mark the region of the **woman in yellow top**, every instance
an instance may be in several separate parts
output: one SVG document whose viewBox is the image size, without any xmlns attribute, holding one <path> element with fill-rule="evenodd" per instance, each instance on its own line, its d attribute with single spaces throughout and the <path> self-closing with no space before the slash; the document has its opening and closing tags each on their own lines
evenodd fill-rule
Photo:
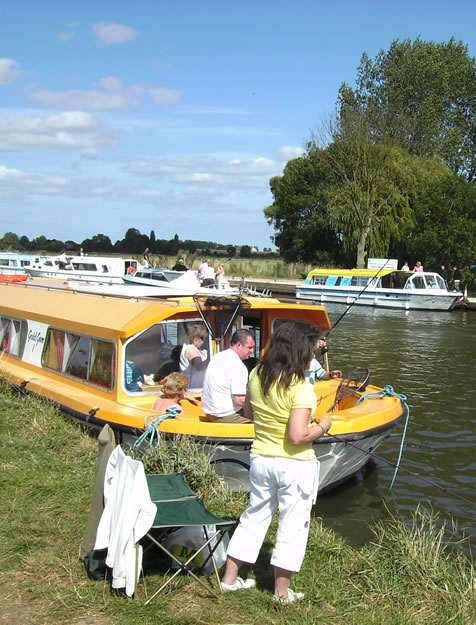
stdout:
<svg viewBox="0 0 476 625">
<path fill-rule="evenodd" d="M 300 570 L 307 544 L 311 509 L 317 493 L 318 463 L 311 443 L 327 432 L 331 426 L 330 418 L 322 417 L 318 423 L 312 422 L 317 403 L 313 386 L 306 380 L 305 375 L 318 344 L 320 333 L 314 325 L 302 322 L 287 322 L 280 327 L 273 336 L 264 356 L 250 376 L 244 411 L 255 422 L 255 438 L 250 455 L 250 501 L 229 544 L 226 568 L 221 585 L 224 592 L 251 588 L 256 584 L 253 579 L 244 580 L 237 575 L 243 562 L 255 563 L 274 512 L 279 507 L 280 516 L 276 542 L 271 559 L 275 572 L 274 600 L 281 603 L 290 603 L 303 598 L 303 593 L 294 592 L 289 588 L 292 573 Z"/>
</svg>

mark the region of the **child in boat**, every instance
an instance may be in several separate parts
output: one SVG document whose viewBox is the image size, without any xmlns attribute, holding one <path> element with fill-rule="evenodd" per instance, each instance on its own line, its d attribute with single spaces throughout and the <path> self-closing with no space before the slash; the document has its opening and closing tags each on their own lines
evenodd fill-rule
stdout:
<svg viewBox="0 0 476 625">
<path fill-rule="evenodd" d="M 162 393 L 155 401 L 152 407 L 152 410 L 162 413 L 172 406 L 178 406 L 182 412 L 182 408 L 179 403 L 184 397 L 184 396 L 189 384 L 189 377 L 179 372 L 173 372 L 166 376 L 161 383 L 162 387 Z"/>
</svg>

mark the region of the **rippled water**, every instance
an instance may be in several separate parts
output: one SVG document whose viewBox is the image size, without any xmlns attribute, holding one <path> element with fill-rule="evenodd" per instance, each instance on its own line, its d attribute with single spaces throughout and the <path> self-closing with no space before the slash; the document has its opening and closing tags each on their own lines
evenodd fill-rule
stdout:
<svg viewBox="0 0 476 625">
<path fill-rule="evenodd" d="M 372 461 L 363 472 L 340 488 L 319 499 L 317 513 L 323 515 L 324 521 L 357 545 L 370 537 L 368 522 L 394 515 L 408 520 L 416 506 L 421 503 L 437 512 L 442 521 L 457 520 L 460 536 L 466 535 L 471 538 L 473 552 L 476 556 L 476 497 L 474 487 L 476 472 L 476 387 L 474 375 L 474 362 L 476 351 L 476 311 L 460 310 L 449 313 L 416 311 L 399 312 L 354 306 L 328 337 L 330 368 L 340 368 L 345 372 L 359 366 L 368 366 L 371 371 L 371 382 L 380 386 L 391 385 L 395 391 L 407 395 L 410 415 L 401 466 L 424 477 L 426 482 L 401 470 L 391 491 L 389 487 L 394 473 L 393 467 L 380 460 Z M 394 464 L 397 460 L 403 426 L 399 426 L 375 453 Z M 334 324 L 344 310 L 341 306 L 328 306 L 331 320 Z M 467 545 L 462 548 L 468 553 L 471 548 Z"/>
</svg>

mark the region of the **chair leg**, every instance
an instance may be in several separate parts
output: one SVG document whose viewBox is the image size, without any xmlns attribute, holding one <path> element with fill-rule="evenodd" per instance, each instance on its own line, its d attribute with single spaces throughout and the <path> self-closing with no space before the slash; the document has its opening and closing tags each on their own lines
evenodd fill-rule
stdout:
<svg viewBox="0 0 476 625">
<path fill-rule="evenodd" d="M 203 545 L 196 551 L 193 554 L 185 563 L 181 562 L 175 555 L 171 553 L 160 543 L 152 536 L 148 533 L 148 538 L 153 542 L 178 564 L 179 568 L 155 593 L 146 601 L 145 606 L 149 603 L 181 572 L 185 572 L 189 574 L 209 592 L 213 594 L 215 598 L 219 598 L 219 595 L 211 588 L 204 583 L 188 566 L 191 561 L 204 549 L 206 548 L 213 539 L 219 532 L 218 531 Z"/>
</svg>

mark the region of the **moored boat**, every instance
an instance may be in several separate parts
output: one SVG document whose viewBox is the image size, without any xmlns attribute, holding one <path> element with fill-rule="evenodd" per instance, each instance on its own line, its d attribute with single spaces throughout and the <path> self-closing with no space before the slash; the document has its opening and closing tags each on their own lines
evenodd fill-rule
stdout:
<svg viewBox="0 0 476 625">
<path fill-rule="evenodd" d="M 40 258 L 25 270 L 32 277 L 56 278 L 60 279 L 122 284 L 124 275 L 131 271 L 136 271 L 143 267 L 138 261 L 132 258 L 111 257 L 99 256 L 69 256 L 64 253 L 58 256 Z"/>
<path fill-rule="evenodd" d="M 382 269 L 377 272 L 373 269 L 313 269 L 307 276 L 304 282 L 296 285 L 296 297 L 323 303 L 351 304 L 407 310 L 417 309 L 441 311 L 452 311 L 463 298 L 463 292 L 448 291 L 445 281 L 439 274 L 431 272 L 417 272 L 392 269 Z"/>
<path fill-rule="evenodd" d="M 222 280 L 215 285 L 211 286 L 202 286 L 195 270 L 180 271 L 176 271 L 166 268 L 147 268 L 127 273 L 123 278 L 124 282 L 130 285 L 136 285 L 153 287 L 157 289 L 168 289 L 183 294 L 188 294 L 192 295 L 198 293 L 238 294 L 240 289 L 231 286 L 227 280 Z"/>
<path fill-rule="evenodd" d="M 24 254 L 13 252 L 0 252 L 0 276 L 4 274 L 15 275 L 13 274 L 26 275 L 26 269 L 32 266 L 34 263 L 39 261 L 39 256 Z"/>
<path fill-rule="evenodd" d="M 15 386 L 52 401 L 63 411 L 87 426 L 97 429 L 108 423 L 117 431 L 121 441 L 132 441 L 160 416 L 151 409 L 159 390 L 153 381 L 179 368 L 177 355 L 185 342 L 191 324 L 203 324 L 209 331 L 206 344 L 208 355 L 228 347 L 232 332 L 239 328 L 248 328 L 256 335 L 256 358 L 261 353 L 273 331 L 288 320 L 297 319 L 313 323 L 325 333 L 331 326 L 324 306 L 284 302 L 270 298 L 234 296 L 208 296 L 180 297 L 152 300 L 101 296 L 64 290 L 54 290 L 18 284 L 0 284 L 0 345 L 3 352 L 1 366 L 7 379 Z M 331 412 L 332 426 L 330 434 L 317 440 L 314 447 L 320 462 L 320 491 L 328 489 L 354 474 L 368 461 L 368 451 L 375 450 L 407 413 L 406 405 L 397 397 L 378 393 L 383 390 L 369 384 L 366 396 L 361 389 L 339 402 Z M 167 438 L 185 434 L 205 444 L 232 488 L 247 489 L 249 450 L 254 434 L 253 424 L 206 423 L 200 401 L 201 380 L 191 378 L 190 389 L 182 403 L 183 414 L 163 420 L 157 427 Z M 315 383 L 315 391 L 319 399 L 316 415 L 324 415 L 335 403 L 339 379 Z M 244 362 L 251 367 L 256 359 Z"/>
</svg>

